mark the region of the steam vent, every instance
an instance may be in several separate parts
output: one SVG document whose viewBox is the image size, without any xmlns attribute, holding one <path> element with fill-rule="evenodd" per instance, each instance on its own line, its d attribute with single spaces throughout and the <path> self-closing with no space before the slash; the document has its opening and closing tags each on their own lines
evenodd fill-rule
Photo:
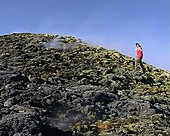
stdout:
<svg viewBox="0 0 170 136">
<path fill-rule="evenodd" d="M 134 58 L 126 56 L 114 50 L 108 50 L 101 47 L 91 45 L 71 36 L 66 36 L 47 34 L 17 33 L 0 36 L 0 136 L 170 136 L 170 72 L 157 68 L 145 63 L 144 64 L 146 71 L 144 74 L 140 69 L 134 71 Z"/>
</svg>

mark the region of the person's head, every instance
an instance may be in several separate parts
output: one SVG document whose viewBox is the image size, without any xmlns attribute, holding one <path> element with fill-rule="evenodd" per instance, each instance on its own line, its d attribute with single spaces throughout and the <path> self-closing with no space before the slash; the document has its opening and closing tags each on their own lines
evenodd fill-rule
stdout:
<svg viewBox="0 0 170 136">
<path fill-rule="evenodd" d="M 139 43 L 134 44 L 137 46 L 135 47 L 141 47 Z"/>
</svg>

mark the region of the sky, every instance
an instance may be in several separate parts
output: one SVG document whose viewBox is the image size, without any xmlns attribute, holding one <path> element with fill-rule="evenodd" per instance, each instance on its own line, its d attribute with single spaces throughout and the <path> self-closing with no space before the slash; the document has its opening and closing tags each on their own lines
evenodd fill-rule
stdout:
<svg viewBox="0 0 170 136">
<path fill-rule="evenodd" d="M 73 36 L 81 39 L 85 42 L 96 45 L 101 46 L 107 49 L 113 49 L 118 51 L 122 54 L 132 57 L 135 57 L 135 43 L 138 42 L 140 43 L 143 49 L 144 56 L 143 61 L 149 64 L 162 69 L 170 71 L 170 0 L 1 0 L 0 9 L 0 35 L 10 34 L 16 32 L 46 33 Z"/>
</svg>

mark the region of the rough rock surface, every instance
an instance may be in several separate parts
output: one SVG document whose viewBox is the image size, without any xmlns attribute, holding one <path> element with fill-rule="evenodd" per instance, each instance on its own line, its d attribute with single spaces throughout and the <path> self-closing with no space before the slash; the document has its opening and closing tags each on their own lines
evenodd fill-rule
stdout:
<svg viewBox="0 0 170 136">
<path fill-rule="evenodd" d="M 170 73 L 166 71 L 159 69 L 145 63 L 144 64 L 146 71 L 144 74 L 140 70 L 134 71 L 134 58 L 125 56 L 114 50 L 107 50 L 101 47 L 95 47 L 83 42 L 79 39 L 69 36 L 63 36 L 47 34 L 15 33 L 13 34 L 0 36 L 0 136 L 82 136 L 92 136 L 97 135 L 106 136 L 122 136 L 127 135 L 132 136 L 153 136 L 157 135 L 162 136 L 170 136 Z"/>
</svg>

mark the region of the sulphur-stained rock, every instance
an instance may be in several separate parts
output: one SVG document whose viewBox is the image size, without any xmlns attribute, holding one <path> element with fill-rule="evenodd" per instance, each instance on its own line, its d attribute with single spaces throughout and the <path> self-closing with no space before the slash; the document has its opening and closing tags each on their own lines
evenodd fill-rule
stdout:
<svg viewBox="0 0 170 136">
<path fill-rule="evenodd" d="M 170 74 L 169 72 L 155 67 L 144 62 L 145 74 L 140 70 L 134 70 L 135 59 L 124 55 L 114 50 L 108 50 L 98 46 L 86 43 L 72 36 L 64 36 L 53 34 L 12 33 L 14 34 L 0 36 L 0 136 L 58 136 L 79 136 L 110 135 L 119 136 L 124 135 L 143 136 L 156 135 L 169 136 L 170 134 Z"/>
</svg>

